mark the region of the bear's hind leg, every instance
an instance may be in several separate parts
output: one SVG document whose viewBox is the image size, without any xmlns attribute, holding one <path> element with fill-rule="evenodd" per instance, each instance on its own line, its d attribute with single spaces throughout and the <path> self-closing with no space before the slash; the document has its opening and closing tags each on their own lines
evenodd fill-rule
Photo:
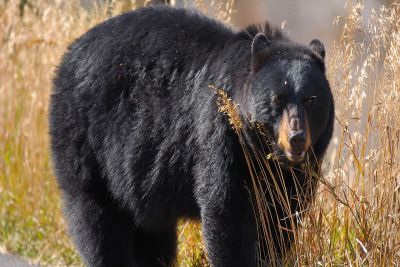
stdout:
<svg viewBox="0 0 400 267">
<path fill-rule="evenodd" d="M 114 206 L 109 199 L 105 200 L 94 199 L 90 194 L 84 194 L 80 196 L 64 196 L 64 204 L 70 232 L 77 247 L 85 263 L 89 267 L 123 267 L 142 266 L 135 263 L 134 254 L 134 225 L 129 215 L 123 212 Z"/>
</svg>

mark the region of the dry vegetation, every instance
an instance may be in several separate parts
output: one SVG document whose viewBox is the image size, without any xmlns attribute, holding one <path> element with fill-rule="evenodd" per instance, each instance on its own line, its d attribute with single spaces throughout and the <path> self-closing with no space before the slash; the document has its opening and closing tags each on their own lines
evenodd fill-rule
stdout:
<svg viewBox="0 0 400 267">
<path fill-rule="evenodd" d="M 329 50 L 327 62 L 328 75 L 336 100 L 336 135 L 325 161 L 324 172 L 314 205 L 308 209 L 300 223 L 302 227 L 296 238 L 294 247 L 287 264 L 330 266 L 400 266 L 400 116 L 399 112 L 400 97 L 400 2 L 372 13 L 368 19 L 362 19 L 362 7 L 360 3 L 348 4 L 347 13 L 341 20 L 345 24 L 340 40 Z M 0 1 L 0 249 L 26 257 L 38 263 L 60 266 L 81 264 L 66 234 L 65 225 L 61 215 L 61 206 L 49 159 L 47 125 L 47 104 L 54 70 L 68 44 L 96 23 L 133 6 L 114 1 L 108 6 L 94 8 L 90 13 L 81 8 L 77 2 L 38 0 L 25 7 L 24 15 L 20 16 L 18 1 Z M 182 222 L 178 230 L 179 242 L 179 266 L 205 266 L 206 262 L 200 239 L 200 230 L 197 224 Z M 233 12 L 232 1 L 213 1 L 215 10 L 229 10 L 224 12 L 216 12 L 220 19 L 229 22 Z M 195 1 L 201 9 L 205 7 L 204 1 Z"/>
<path fill-rule="evenodd" d="M 296 243 L 296 261 L 301 265 L 310 265 L 315 262 L 324 265 L 374 266 L 400 266 L 400 117 L 398 113 L 400 101 L 400 1 L 387 8 L 382 8 L 367 18 L 362 17 L 362 3 L 348 4 L 344 29 L 339 41 L 333 46 L 328 61 L 328 77 L 334 92 L 336 104 L 336 140 L 331 144 L 332 152 L 326 156 L 327 171 L 322 179 L 316 202 L 302 223 L 303 228 Z"/>
</svg>

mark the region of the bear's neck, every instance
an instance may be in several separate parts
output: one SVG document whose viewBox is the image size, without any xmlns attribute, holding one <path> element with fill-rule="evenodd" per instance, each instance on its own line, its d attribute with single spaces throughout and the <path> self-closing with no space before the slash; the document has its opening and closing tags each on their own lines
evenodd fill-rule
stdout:
<svg viewBox="0 0 400 267">
<path fill-rule="evenodd" d="M 241 101 L 240 96 L 248 80 L 251 73 L 251 41 L 233 38 L 226 41 L 225 45 L 217 47 L 213 54 L 214 58 L 210 62 L 210 84 L 217 88 L 225 91 L 228 95 L 228 96 L 237 101 Z"/>
</svg>

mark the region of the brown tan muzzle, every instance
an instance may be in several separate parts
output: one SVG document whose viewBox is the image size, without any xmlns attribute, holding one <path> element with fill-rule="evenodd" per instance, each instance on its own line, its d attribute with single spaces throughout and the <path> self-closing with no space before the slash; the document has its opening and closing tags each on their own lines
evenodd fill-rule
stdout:
<svg viewBox="0 0 400 267">
<path fill-rule="evenodd" d="M 278 143 L 281 148 L 284 152 L 289 161 L 296 163 L 301 162 L 304 158 L 309 148 L 311 143 L 310 134 L 306 113 L 297 106 L 293 104 L 289 104 L 284 110 L 282 115 L 281 120 L 279 127 L 279 132 Z"/>
</svg>

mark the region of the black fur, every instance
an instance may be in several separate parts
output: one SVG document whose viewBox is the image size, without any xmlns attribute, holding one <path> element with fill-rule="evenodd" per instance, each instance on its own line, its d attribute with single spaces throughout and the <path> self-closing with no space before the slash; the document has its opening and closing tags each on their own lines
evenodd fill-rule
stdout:
<svg viewBox="0 0 400 267">
<path fill-rule="evenodd" d="M 223 25 L 194 11 L 161 6 L 142 9 L 115 17 L 93 28 L 71 45 L 58 69 L 51 98 L 50 115 L 51 148 L 56 175 L 62 192 L 66 215 L 71 235 L 87 266 L 168 266 L 174 261 L 176 250 L 176 224 L 179 217 L 200 218 L 209 259 L 212 266 L 256 266 L 256 247 L 257 237 L 255 220 L 246 185 L 249 175 L 237 136 L 228 124 L 227 118 L 217 110 L 216 95 L 207 86 L 211 84 L 223 89 L 240 105 L 241 113 L 248 114 L 265 125 L 274 136 L 281 112 L 272 108 L 270 99 L 274 92 L 282 89 L 282 80 L 287 80 L 286 90 L 292 94 L 294 101 L 311 90 L 319 98 L 309 115 L 314 148 L 318 159 L 322 158 L 331 137 L 333 124 L 333 99 L 323 71 L 323 58 L 309 48 L 293 43 L 280 31 L 267 25 L 262 31 L 272 42 L 271 47 L 252 57 L 251 50 L 252 41 L 261 28 L 252 26 L 241 32 L 235 32 Z"/>
</svg>

